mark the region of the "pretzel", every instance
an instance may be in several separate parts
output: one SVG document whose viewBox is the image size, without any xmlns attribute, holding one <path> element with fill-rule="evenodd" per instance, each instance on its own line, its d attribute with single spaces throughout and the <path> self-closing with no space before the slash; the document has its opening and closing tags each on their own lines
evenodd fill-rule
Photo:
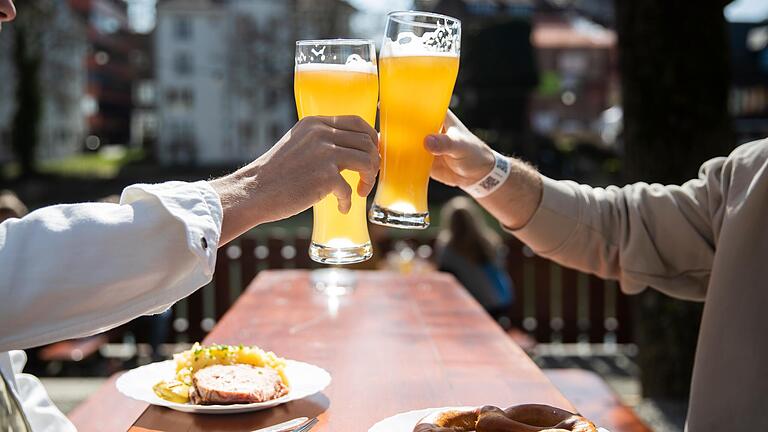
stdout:
<svg viewBox="0 0 768 432">
<path fill-rule="evenodd" d="M 481 408 L 438 410 L 421 419 L 418 424 L 414 427 L 413 432 L 597 432 L 597 427 L 591 422 L 583 417 L 565 410 L 545 405 L 531 404 L 510 407 L 505 410 L 492 406 L 485 406 Z"/>
</svg>

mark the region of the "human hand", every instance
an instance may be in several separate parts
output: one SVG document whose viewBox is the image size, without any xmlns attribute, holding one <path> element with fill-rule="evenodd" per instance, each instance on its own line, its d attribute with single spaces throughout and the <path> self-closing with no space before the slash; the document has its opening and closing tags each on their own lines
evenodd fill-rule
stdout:
<svg viewBox="0 0 768 432">
<path fill-rule="evenodd" d="M 0 0 L 0 26 L 4 22 L 10 22 L 15 18 L 16 14 L 16 10 L 12 0 Z"/>
<path fill-rule="evenodd" d="M 435 156 L 431 174 L 434 179 L 451 186 L 465 187 L 473 184 L 485 177 L 494 167 L 494 157 L 490 147 L 471 132 L 452 112 L 448 111 L 444 121 L 444 127 L 445 133 L 429 135 L 425 138 L 424 147 Z"/>
<path fill-rule="evenodd" d="M 444 123 L 445 133 L 430 135 L 425 138 L 425 148 L 435 156 L 431 174 L 432 178 L 449 185 L 463 188 L 475 184 L 491 172 L 495 163 L 495 157 L 490 147 L 467 129 L 454 114 L 448 111 Z M 528 222 L 540 204 L 543 192 L 542 179 L 534 167 L 516 158 L 508 158 L 510 173 L 506 180 L 491 194 L 476 200 L 505 226 L 512 229 L 520 228 Z"/>
<path fill-rule="evenodd" d="M 210 182 L 221 197 L 225 215 L 221 238 L 229 240 L 256 225 L 286 218 L 307 209 L 329 194 L 334 194 L 337 198 L 339 211 L 346 214 L 351 206 L 352 192 L 366 197 L 373 189 L 380 162 L 377 131 L 358 116 L 318 117 L 303 118 L 266 153 L 250 164 L 230 175 Z M 354 192 L 341 175 L 341 170 L 351 170 L 360 173 L 360 180 Z"/>
</svg>

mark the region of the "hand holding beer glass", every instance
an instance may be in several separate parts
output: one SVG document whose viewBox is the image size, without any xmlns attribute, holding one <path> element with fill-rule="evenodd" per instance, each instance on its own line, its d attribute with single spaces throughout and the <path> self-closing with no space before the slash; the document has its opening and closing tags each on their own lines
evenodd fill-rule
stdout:
<svg viewBox="0 0 768 432">
<path fill-rule="evenodd" d="M 374 42 L 367 40 L 356 40 L 334 39 L 297 41 L 294 83 L 295 96 L 299 118 L 314 116 L 358 115 L 372 127 L 375 123 L 378 95 L 378 83 Z M 346 215 L 339 211 L 336 198 L 330 194 L 313 206 L 314 220 L 310 256 L 315 261 L 328 264 L 347 264 L 364 261 L 372 257 L 372 248 L 367 228 L 366 213 L 366 199 L 358 194 L 359 174 L 351 170 L 343 170 L 341 174 L 352 189 L 352 199 L 350 211 Z M 364 134 L 359 134 L 361 146 L 364 140 L 371 140 Z"/>
<path fill-rule="evenodd" d="M 380 118 L 381 130 L 380 147 L 382 155 L 381 169 L 374 203 L 369 214 L 370 221 L 378 224 L 409 229 L 423 229 L 429 225 L 427 191 L 433 157 L 424 147 L 425 136 L 439 132 L 448 108 L 459 67 L 461 29 L 459 20 L 444 15 L 422 12 L 394 12 L 389 14 L 380 56 Z"/>
</svg>

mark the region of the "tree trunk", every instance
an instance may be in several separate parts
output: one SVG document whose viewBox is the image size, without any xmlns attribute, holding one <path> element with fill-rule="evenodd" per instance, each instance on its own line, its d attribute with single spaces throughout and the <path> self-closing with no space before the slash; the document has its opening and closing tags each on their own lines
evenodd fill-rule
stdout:
<svg viewBox="0 0 768 432">
<path fill-rule="evenodd" d="M 14 58 L 16 70 L 17 84 L 16 93 L 17 109 L 13 119 L 12 134 L 12 141 L 13 149 L 21 170 L 21 175 L 26 177 L 35 175 L 37 173 L 35 161 L 36 157 L 36 150 L 39 140 L 39 129 L 41 125 L 42 107 L 39 78 L 40 70 L 40 62 L 39 50 L 30 49 L 26 26 L 20 25 L 15 26 L 15 36 Z"/>
<path fill-rule="evenodd" d="M 626 182 L 642 181 L 678 184 L 695 177 L 701 163 L 712 157 L 727 154 L 733 145 L 727 102 L 730 81 L 727 31 L 723 13 L 727 0 L 720 0 L 692 3 L 685 0 L 645 0 L 639 1 L 615 0 L 624 114 L 624 171 Z M 669 298 L 649 289 L 634 302 L 643 394 L 649 397 L 683 398 L 688 394 L 695 347 L 702 306 Z"/>
</svg>

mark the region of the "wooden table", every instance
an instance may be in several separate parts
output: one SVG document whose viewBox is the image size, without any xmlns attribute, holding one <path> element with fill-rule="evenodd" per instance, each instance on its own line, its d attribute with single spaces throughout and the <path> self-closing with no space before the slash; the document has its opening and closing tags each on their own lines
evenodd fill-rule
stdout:
<svg viewBox="0 0 768 432">
<path fill-rule="evenodd" d="M 498 327 L 452 276 L 439 273 L 417 276 L 406 276 L 381 272 L 359 272 L 356 291 L 346 297 L 328 297 L 315 291 L 309 282 L 309 271 L 263 271 L 206 338 L 205 343 L 255 344 L 285 357 L 313 363 L 330 371 L 334 381 L 323 393 L 262 412 L 227 416 L 186 414 L 150 405 L 129 429 L 133 432 L 160 431 L 248 431 L 300 416 L 318 416 L 320 422 L 312 431 L 363 432 L 377 421 L 400 412 L 430 407 L 493 404 L 503 407 L 523 403 L 542 403 L 574 409 L 522 350 Z M 78 424 L 81 431 L 100 430 L 96 419 L 109 413 L 93 412 L 88 425 Z"/>
</svg>

